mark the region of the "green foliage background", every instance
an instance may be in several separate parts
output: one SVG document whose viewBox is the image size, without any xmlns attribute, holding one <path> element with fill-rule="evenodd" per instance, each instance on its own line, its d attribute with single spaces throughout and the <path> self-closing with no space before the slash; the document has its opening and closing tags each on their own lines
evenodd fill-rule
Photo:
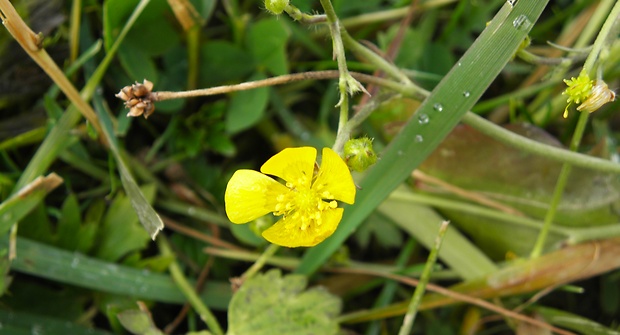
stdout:
<svg viewBox="0 0 620 335">
<path fill-rule="evenodd" d="M 273 269 L 257 275 L 235 292 L 228 280 L 243 273 L 267 246 L 256 232 L 274 218 L 240 226 L 229 223 L 224 212 L 223 196 L 228 178 L 239 168 L 256 169 L 279 149 L 294 146 L 332 147 L 338 124 L 336 79 L 306 80 L 219 95 L 161 101 L 150 119 L 125 117 L 127 110 L 114 95 L 123 87 L 146 78 L 160 91 L 179 91 L 242 83 L 295 73 L 337 69 L 328 29 L 324 25 L 295 22 L 286 15 L 270 16 L 258 0 L 191 0 L 187 28 L 171 8 L 184 2 L 156 0 L 11 1 L 34 32 L 43 32 L 42 44 L 96 112 L 104 132 L 98 134 L 5 30 L 0 30 L 0 191 L 1 269 L 0 334 L 123 334 L 198 333 L 206 330 L 204 314 L 195 305 L 174 330 L 168 327 L 188 300 L 187 291 L 171 273 L 177 264 L 191 285 L 199 285 L 198 299 L 211 309 L 229 334 L 289 334 L 354 332 L 368 334 L 396 334 L 413 290 L 406 282 L 387 279 L 393 273 L 418 277 L 443 219 L 452 221 L 432 276 L 435 283 L 513 310 L 582 334 L 618 334 L 620 319 L 620 246 L 618 222 L 617 102 L 609 103 L 592 115 L 572 171 L 541 258 L 528 259 L 552 197 L 562 159 L 570 155 L 556 148 L 568 145 L 578 119 L 577 111 L 564 120 L 563 78 L 576 76 L 614 1 L 517 1 L 513 6 L 502 1 L 419 1 L 409 26 L 401 27 L 411 2 L 398 0 L 331 1 L 351 40 L 364 41 L 368 49 L 346 42 L 349 70 L 383 76 L 368 50 L 383 56 L 396 44 L 397 54 L 387 63 L 428 93 L 387 75 L 399 88 L 382 87 L 372 93 L 373 113 L 353 134 L 371 136 L 380 160 L 368 172 L 353 174 L 361 189 L 334 236 L 312 249 L 287 249 L 268 259 L 267 265 L 296 273 L 287 275 Z M 534 334 L 523 322 L 497 318 L 497 314 L 474 304 L 462 304 L 436 293 L 425 296 L 413 334 Z M 620 71 L 618 34 L 615 28 L 596 67 L 611 89 L 618 87 Z M 308 14 L 323 13 L 319 1 L 293 1 L 294 5 Z M 428 178 L 435 177 L 472 193 L 462 195 Z M 52 179 L 32 180 L 53 173 L 62 178 L 62 185 L 52 188 Z M 480 202 L 475 194 L 503 204 L 509 211 Z M 574 49 L 570 54 L 547 44 L 547 40 Z M 156 244 L 150 238 L 162 222 L 165 226 Z M 527 139 L 545 144 L 537 154 Z M 533 44 L 518 51 L 526 35 Z M 170 243 L 172 254 L 165 252 L 161 243 Z M 357 94 L 351 104 L 365 104 Z M 512 133 L 520 135 L 514 142 L 506 140 Z M 490 122 L 509 126 L 497 130 Z M 424 175 L 410 176 L 415 168 Z"/>
</svg>

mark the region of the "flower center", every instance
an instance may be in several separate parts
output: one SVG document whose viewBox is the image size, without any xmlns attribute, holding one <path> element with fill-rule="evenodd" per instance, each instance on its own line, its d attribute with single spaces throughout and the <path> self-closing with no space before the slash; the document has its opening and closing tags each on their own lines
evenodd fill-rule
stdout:
<svg viewBox="0 0 620 335">
<path fill-rule="evenodd" d="M 284 215 L 284 219 L 288 221 L 291 229 L 298 229 L 305 230 L 309 227 L 315 228 L 322 223 L 322 212 L 326 210 L 336 208 L 337 203 L 329 192 L 325 191 L 321 192 L 320 188 L 314 187 L 307 189 L 292 188 L 287 182 L 287 187 L 291 188 L 286 194 L 281 194 L 276 198 L 277 202 L 274 214 L 277 216 Z"/>
</svg>

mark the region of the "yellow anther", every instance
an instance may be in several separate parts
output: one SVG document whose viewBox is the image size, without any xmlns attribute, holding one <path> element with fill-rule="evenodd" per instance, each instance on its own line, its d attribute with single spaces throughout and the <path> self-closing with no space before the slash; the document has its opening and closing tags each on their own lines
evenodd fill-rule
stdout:
<svg viewBox="0 0 620 335">
<path fill-rule="evenodd" d="M 328 199 L 332 199 L 334 198 L 332 194 L 330 192 L 326 191 L 325 191 L 323 192 L 322 192 L 321 196 L 323 197 L 321 198 Z"/>
</svg>

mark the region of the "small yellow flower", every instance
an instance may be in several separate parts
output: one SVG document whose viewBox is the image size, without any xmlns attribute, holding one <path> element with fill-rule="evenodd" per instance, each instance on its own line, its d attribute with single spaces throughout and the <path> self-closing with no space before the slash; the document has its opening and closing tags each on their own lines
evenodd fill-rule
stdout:
<svg viewBox="0 0 620 335">
<path fill-rule="evenodd" d="M 563 116 L 565 119 L 568 115 L 568 109 L 573 102 L 578 105 L 587 99 L 590 95 L 592 91 L 594 81 L 590 79 L 590 78 L 586 72 L 582 71 L 577 78 L 573 77 L 569 80 L 563 80 L 568 86 L 562 94 L 568 96 L 567 103 Z"/>
<path fill-rule="evenodd" d="M 242 169 L 235 172 L 228 183 L 225 195 L 226 212 L 231 222 L 238 224 L 249 222 L 270 213 L 283 218 L 262 233 L 263 237 L 272 243 L 287 247 L 314 246 L 333 234 L 343 215 L 343 209 L 338 207 L 337 201 L 354 204 L 356 188 L 348 167 L 338 154 L 328 148 L 323 148 L 321 167 L 315 172 L 316 149 L 311 147 L 301 147 L 299 148 L 288 148 L 275 155 L 262 165 L 260 172 Z M 284 185 L 265 174 L 281 178 L 285 183 Z"/>
</svg>

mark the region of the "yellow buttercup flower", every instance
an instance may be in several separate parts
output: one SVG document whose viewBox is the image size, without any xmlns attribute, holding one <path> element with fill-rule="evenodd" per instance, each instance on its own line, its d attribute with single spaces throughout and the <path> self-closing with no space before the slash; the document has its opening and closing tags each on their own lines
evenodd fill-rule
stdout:
<svg viewBox="0 0 620 335">
<path fill-rule="evenodd" d="M 226 212 L 231 222 L 238 224 L 249 222 L 270 213 L 283 218 L 262 233 L 263 237 L 272 243 L 287 247 L 314 246 L 333 234 L 343 215 L 343 209 L 338 207 L 337 201 L 354 204 L 356 188 L 348 167 L 338 154 L 328 148 L 323 148 L 321 166 L 315 172 L 316 149 L 311 147 L 301 147 L 299 148 L 288 148 L 275 155 L 262 165 L 261 172 L 243 169 L 235 172 L 228 183 L 225 195 Z M 284 180 L 284 184 L 266 175 L 274 176 Z"/>
</svg>

